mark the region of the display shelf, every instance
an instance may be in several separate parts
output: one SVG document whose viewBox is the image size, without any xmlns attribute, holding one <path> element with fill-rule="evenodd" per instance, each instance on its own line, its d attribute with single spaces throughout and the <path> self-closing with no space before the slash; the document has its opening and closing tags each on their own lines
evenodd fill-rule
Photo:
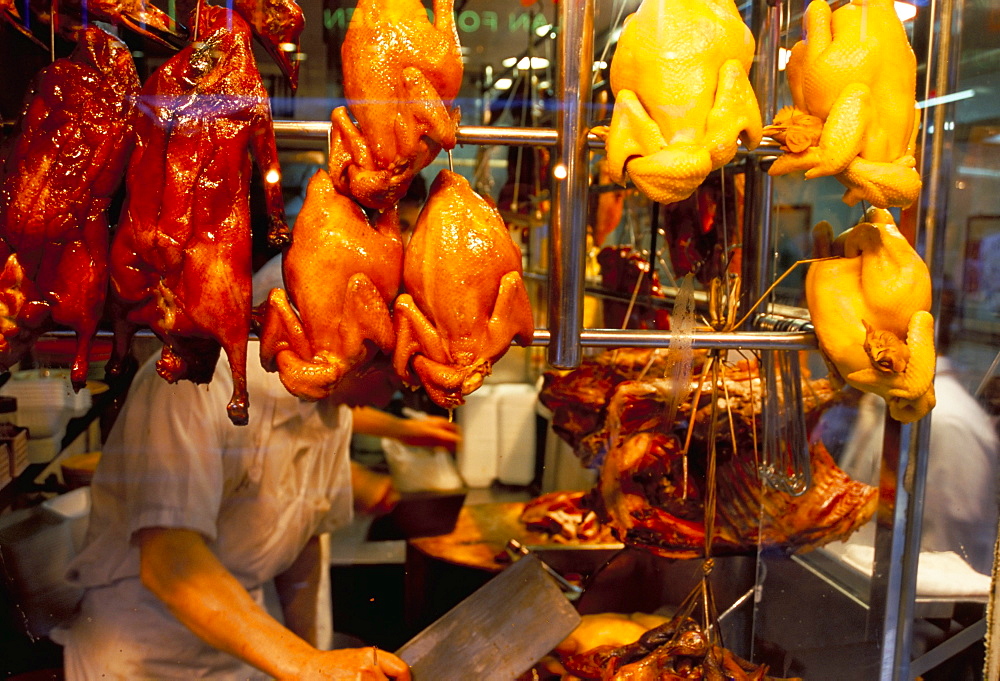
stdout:
<svg viewBox="0 0 1000 681">
<path fill-rule="evenodd" d="M 59 492 L 40 478 L 55 467 L 60 459 L 66 455 L 68 449 L 97 422 L 106 417 L 124 397 L 131 383 L 136 367 L 131 366 L 118 376 L 107 378 L 108 389 L 92 396 L 91 405 L 85 413 L 69 420 L 59 446 L 59 450 L 51 461 L 31 464 L 16 478 L 12 482 L 0 489 L 0 513 L 12 506 L 17 497 L 38 492 L 46 493 Z M 70 331 L 56 330 L 45 333 L 42 337 L 63 338 L 74 338 L 76 333 Z M 102 331 L 97 334 L 96 338 L 111 338 L 111 333 Z M 151 331 L 143 330 L 136 332 L 138 336 L 153 335 Z M 105 433 L 101 432 L 102 440 Z"/>
<path fill-rule="evenodd" d="M 559 74 L 557 90 L 564 105 L 554 128 L 535 128 L 464 125 L 457 129 L 458 145 L 538 146 L 553 149 L 553 167 L 561 166 L 568 174 L 553 180 L 549 272 L 549 328 L 535 331 L 532 344 L 549 349 L 550 364 L 563 369 L 577 365 L 583 348 L 666 347 L 675 336 L 668 331 L 627 330 L 583 328 L 581 321 L 583 296 L 598 292 L 587 288 L 582 272 L 585 259 L 585 199 L 590 183 L 587 153 L 604 148 L 602 138 L 587 125 L 594 30 L 592 0 L 565 0 L 558 5 L 560 28 L 557 40 Z M 925 483 L 929 423 L 911 427 L 888 427 L 882 469 L 894 483 L 890 502 L 881 510 L 874 575 L 861 591 L 870 611 L 869 623 L 877 634 L 881 658 L 881 680 L 910 678 L 909 623 L 913 618 L 916 547 L 919 540 L 922 490 Z M 774 140 L 766 140 L 755 151 L 739 148 L 738 161 L 747 178 L 744 290 L 740 317 L 769 284 L 769 257 L 772 185 L 764 164 L 780 151 Z M 781 311 L 770 305 L 748 327 L 726 332 L 704 331 L 691 336 L 694 349 L 809 350 L 818 346 L 809 321 L 798 311 Z M 759 0 L 750 4 L 752 30 L 760 46 L 753 85 L 759 94 L 765 118 L 773 116 L 778 78 L 777 54 L 790 4 L 787 0 Z M 944 135 L 937 135 L 927 145 L 926 129 L 921 140 L 922 162 L 927 169 L 918 225 L 933 234 L 934 224 L 944 216 Z M 931 3 L 932 25 L 946 28 L 931 35 L 926 76 L 929 91 L 950 92 L 955 79 L 948 66 L 954 0 Z M 274 127 L 278 140 L 327 143 L 331 125 L 328 121 L 275 120 Z M 24 475 L 0 492 L 0 508 L 11 489 L 19 489 L 35 476 Z M 935 129 L 947 130 L 944 106 L 933 111 Z M 928 260 L 935 264 L 934 251 L 938 246 L 930 238 Z"/>
<path fill-rule="evenodd" d="M 706 332 L 691 334 L 691 348 L 698 350 L 718 349 L 763 350 L 803 350 L 816 348 L 815 335 L 811 333 L 754 331 L 742 332 Z M 598 348 L 617 348 L 628 347 L 659 348 L 666 347 L 672 338 L 678 337 L 669 331 L 653 331 L 626 329 L 622 330 L 610 329 L 584 329 L 579 334 L 581 347 Z M 533 337 L 533 346 L 548 346 L 552 341 L 552 333 L 548 330 L 536 330 Z"/>
</svg>

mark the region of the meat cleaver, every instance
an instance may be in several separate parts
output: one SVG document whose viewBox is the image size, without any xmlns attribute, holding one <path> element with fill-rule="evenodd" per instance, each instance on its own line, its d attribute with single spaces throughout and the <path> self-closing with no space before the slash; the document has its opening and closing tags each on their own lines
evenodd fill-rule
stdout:
<svg viewBox="0 0 1000 681">
<path fill-rule="evenodd" d="M 555 581 L 544 569 L 537 557 L 529 555 L 516 561 L 417 635 L 398 650 L 396 654 L 410 665 L 414 681 L 468 681 L 474 679 L 489 679 L 493 681 L 514 681 L 572 632 L 580 622 L 580 616 Z"/>
</svg>

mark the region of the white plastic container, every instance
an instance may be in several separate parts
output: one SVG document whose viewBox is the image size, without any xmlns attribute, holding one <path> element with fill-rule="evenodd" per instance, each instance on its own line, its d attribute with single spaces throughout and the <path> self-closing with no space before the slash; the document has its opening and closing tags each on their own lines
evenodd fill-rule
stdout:
<svg viewBox="0 0 1000 681">
<path fill-rule="evenodd" d="M 465 404 L 456 409 L 456 418 L 462 432 L 463 439 L 456 456 L 459 472 L 468 487 L 475 488 L 489 487 L 497 476 L 498 442 L 498 412 L 493 385 L 484 385 L 465 397 Z"/>
<path fill-rule="evenodd" d="M 498 437 L 497 478 L 502 484 L 527 486 L 534 480 L 536 464 L 536 390 L 532 384 L 520 383 L 509 383 L 494 386 L 494 393 L 497 397 L 498 419 Z"/>
</svg>

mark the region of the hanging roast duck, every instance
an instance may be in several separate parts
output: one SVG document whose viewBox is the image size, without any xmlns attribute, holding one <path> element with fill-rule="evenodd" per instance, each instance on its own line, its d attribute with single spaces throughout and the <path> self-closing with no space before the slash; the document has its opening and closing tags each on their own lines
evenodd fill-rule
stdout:
<svg viewBox="0 0 1000 681">
<path fill-rule="evenodd" d="M 21 126 L 0 176 L 0 251 L 4 263 L 0 281 L 0 364 L 5 369 L 17 362 L 41 333 L 56 325 L 68 327 L 77 333 L 76 353 L 70 377 L 77 390 L 86 382 L 90 345 L 104 311 L 108 280 L 109 229 L 107 211 L 113 193 L 120 185 L 133 144 L 133 107 L 140 83 L 127 45 L 94 25 L 82 33 L 72 55 L 54 62 L 42 71 L 21 119 Z"/>
<path fill-rule="evenodd" d="M 158 69 L 142 89 L 137 125 L 137 147 L 127 170 L 126 199 L 111 251 L 111 274 L 116 336 L 112 370 L 118 367 L 137 328 L 148 325 L 164 342 L 157 372 L 168 381 L 187 379 L 200 384 L 211 381 L 220 347 L 225 349 L 233 375 L 234 391 L 227 410 L 233 423 L 246 424 L 248 404 L 245 371 L 251 316 L 251 242 L 249 197 L 252 152 L 264 178 L 271 243 L 281 243 L 287 234 L 279 179 L 277 155 L 267 96 L 251 52 L 249 26 L 238 16 L 221 7 L 201 5 L 198 41 L 180 52 Z"/>
<path fill-rule="evenodd" d="M 250 26 L 255 36 L 281 70 L 293 91 L 297 90 L 300 62 L 297 58 L 300 37 L 305 25 L 304 17 L 301 7 L 293 0 L 234 0 L 232 7 Z"/>
<path fill-rule="evenodd" d="M 5 21 L 45 50 L 50 50 L 49 32 L 54 30 L 57 35 L 74 42 L 79 40 L 86 29 L 95 21 L 102 21 L 117 27 L 123 28 L 171 48 L 181 45 L 183 40 L 183 29 L 168 15 L 154 5 L 141 0 L 0 0 L 0 20 Z M 45 29 L 40 35 L 36 30 L 40 28 Z"/>
<path fill-rule="evenodd" d="M 449 150 L 455 146 L 459 112 L 452 104 L 462 83 L 463 69 L 451 0 L 434 0 L 434 23 L 429 22 L 425 8 L 416 0 L 360 0 L 353 14 L 341 51 L 344 71 L 344 92 L 348 107 L 338 107 L 332 114 L 330 173 L 339 190 L 370 208 L 386 210 L 404 195 L 413 177 L 433 160 L 442 148 Z M 347 109 L 358 120 L 355 126 Z"/>
<path fill-rule="evenodd" d="M 732 0 L 644 0 L 636 12 L 627 18 L 611 65 L 610 83 L 616 99 L 609 129 L 596 131 L 606 135 L 608 169 L 612 179 L 623 185 L 628 178 L 653 201 L 670 203 L 689 197 L 712 170 L 722 167 L 734 157 L 740 139 L 752 150 L 761 140 L 761 121 L 758 104 L 747 76 L 754 57 L 755 42 Z"/>
<path fill-rule="evenodd" d="M 910 205 L 919 195 L 921 184 L 914 157 L 919 118 L 915 105 L 916 81 L 916 59 L 891 0 L 854 0 L 832 12 L 826 0 L 811 1 L 804 16 L 805 39 L 794 44 L 786 71 L 794 106 L 782 109 L 764 132 L 782 144 L 785 153 L 776 159 L 768 172 L 775 176 L 803 170 L 807 179 L 832 175 L 848 188 L 842 199 L 851 206 L 862 200 L 881 208 Z"/>
</svg>

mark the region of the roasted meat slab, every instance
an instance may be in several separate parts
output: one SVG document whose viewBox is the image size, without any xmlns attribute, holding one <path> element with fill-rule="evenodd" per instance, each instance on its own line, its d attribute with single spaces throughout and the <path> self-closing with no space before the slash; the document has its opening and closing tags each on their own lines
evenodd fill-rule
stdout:
<svg viewBox="0 0 1000 681">
<path fill-rule="evenodd" d="M 396 210 L 385 211 L 372 224 L 358 203 L 338 192 L 326 171 L 320 170 L 311 178 L 303 207 L 296 220 L 295 239 L 283 256 L 283 277 L 286 289 L 273 289 L 264 310 L 261 337 L 261 361 L 266 369 L 279 372 L 282 383 L 290 393 L 307 400 L 317 400 L 331 394 L 348 372 L 371 358 L 376 349 L 391 354 L 396 339 L 389 310 L 401 284 L 403 250 Z"/>
<path fill-rule="evenodd" d="M 532 342 L 534 327 L 530 301 L 522 277 L 521 253 L 495 206 L 474 192 L 465 177 L 443 169 L 434 181 L 405 250 L 403 275 L 404 291 L 394 304 L 394 324 L 398 335 L 392 363 L 398 375 L 411 386 L 422 385 L 435 403 L 447 409 L 464 404 L 464 396 L 479 388 L 497 360 L 505 354 L 512 340 L 524 346 Z"/>
<path fill-rule="evenodd" d="M 156 370 L 169 382 L 185 379 L 198 383 L 210 382 L 220 347 L 225 349 L 234 376 L 234 392 L 227 411 L 233 423 L 246 424 L 248 403 L 245 381 L 247 344 L 251 320 L 251 242 L 249 200 L 252 152 L 264 178 L 271 241 L 279 244 L 287 233 L 278 177 L 278 164 L 268 100 L 251 52 L 249 26 L 238 16 L 220 7 L 201 6 L 199 24 L 200 40 L 178 53 L 157 70 L 143 87 L 136 126 L 138 144 L 127 171 L 127 196 L 111 251 L 111 279 L 115 305 L 116 339 L 112 369 L 125 357 L 133 332 L 140 326 L 149 326 L 165 343 Z"/>
<path fill-rule="evenodd" d="M 754 664 L 716 643 L 717 637 L 693 619 L 680 613 L 670 620 L 644 633 L 635 642 L 622 645 L 603 645 L 568 656 L 562 662 L 574 678 L 607 681 L 671 681 L 685 679 L 704 679 L 708 681 L 742 680 L 765 681 L 803 681 L 799 679 L 782 679 L 768 675 L 768 666 Z"/>
<path fill-rule="evenodd" d="M 600 469 L 595 505 L 603 521 L 609 523 L 622 541 L 671 559 L 703 556 L 705 537 L 704 514 L 711 433 L 716 433 L 716 512 L 712 551 L 717 554 L 750 552 L 760 546 L 798 551 L 847 537 L 872 517 L 877 501 L 877 489 L 850 479 L 835 463 L 820 442 L 811 449 L 811 486 L 802 496 L 792 496 L 766 486 L 758 471 L 754 431 L 761 432 L 761 379 L 755 367 L 743 364 L 726 368 L 716 397 L 726 405 L 713 415 L 711 390 L 696 391 L 697 369 L 688 393 L 700 396 L 681 403 L 672 422 L 665 421 L 672 389 L 661 370 L 666 352 L 620 350 L 564 374 L 548 374 L 539 399 L 553 411 L 553 425 L 587 463 Z M 826 379 L 808 381 L 803 390 L 807 424 L 813 424 L 835 396 Z M 682 446 L 692 419 L 693 431 L 686 462 Z"/>
<path fill-rule="evenodd" d="M 41 332 L 56 324 L 68 327 L 77 332 L 77 347 L 71 381 L 78 390 L 86 381 L 90 345 L 104 311 L 108 282 L 109 228 L 107 210 L 113 193 L 120 185 L 134 140 L 132 110 L 140 84 L 126 44 L 93 25 L 84 32 L 70 57 L 57 60 L 42 71 L 22 117 L 20 131 L 5 162 L 0 187 L 0 256 L 5 262 L 0 279 L 0 363 L 5 369 L 16 363 Z"/>
<path fill-rule="evenodd" d="M 359 0 L 341 49 L 344 72 L 344 92 L 348 106 L 333 110 L 329 170 L 339 189 L 368 207 L 384 211 L 402 198 L 414 176 L 434 159 L 442 148 L 450 150 L 455 146 L 459 111 L 452 105 L 462 83 L 463 67 L 451 0 L 433 0 L 434 24 L 428 20 L 427 11 L 418 0 Z M 358 120 L 355 126 L 347 109 Z"/>
</svg>

